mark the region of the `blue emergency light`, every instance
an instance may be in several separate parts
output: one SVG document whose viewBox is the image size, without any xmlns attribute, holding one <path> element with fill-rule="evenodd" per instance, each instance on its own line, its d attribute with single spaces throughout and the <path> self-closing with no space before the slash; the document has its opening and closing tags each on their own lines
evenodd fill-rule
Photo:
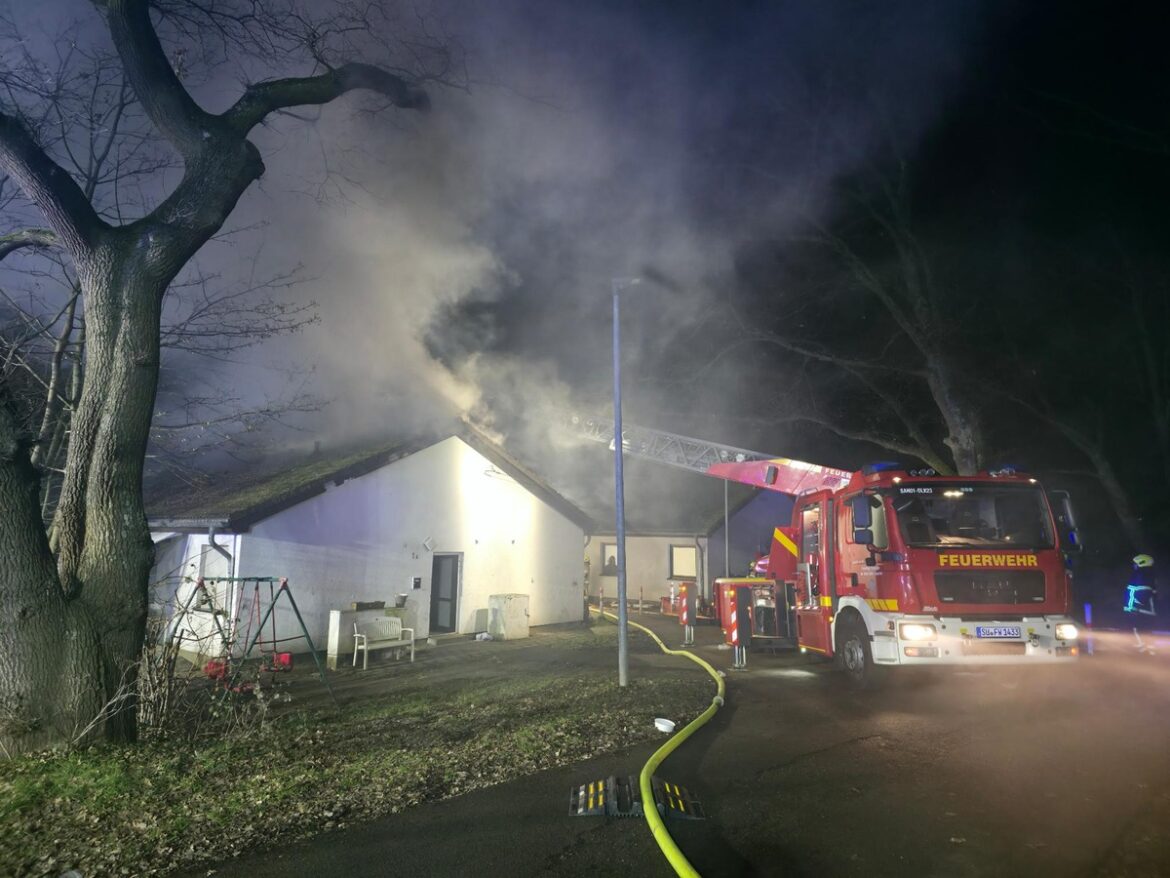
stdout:
<svg viewBox="0 0 1170 878">
<path fill-rule="evenodd" d="M 862 467 L 862 473 L 865 475 L 870 475 L 886 471 L 894 471 L 904 469 L 904 465 L 897 462 L 884 461 L 867 464 Z"/>
</svg>

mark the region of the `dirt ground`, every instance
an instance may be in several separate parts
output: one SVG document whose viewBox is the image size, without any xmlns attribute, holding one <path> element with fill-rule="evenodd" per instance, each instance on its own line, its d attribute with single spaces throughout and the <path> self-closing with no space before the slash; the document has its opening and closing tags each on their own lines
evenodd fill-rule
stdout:
<svg viewBox="0 0 1170 878">
<path fill-rule="evenodd" d="M 393 649 L 372 653 L 367 670 L 362 668 L 360 656 L 356 669 L 346 657 L 335 671 L 326 671 L 326 677 L 338 704 L 343 708 L 400 691 L 463 685 L 476 679 L 495 679 L 502 675 L 521 676 L 528 670 L 545 674 L 563 671 L 569 674 L 582 669 L 598 670 L 610 665 L 617 677 L 616 636 L 614 626 L 603 622 L 590 625 L 575 623 L 532 628 L 528 639 L 477 641 L 470 635 L 449 635 L 436 638 L 433 645 L 420 641 L 412 664 L 407 650 L 397 659 Z M 261 673 L 261 685 L 270 686 L 280 697 L 274 700 L 272 710 L 275 715 L 309 709 L 328 709 L 332 704 L 329 690 L 324 686 L 310 655 L 296 655 L 292 672 Z M 633 631 L 629 644 L 630 655 L 650 672 L 694 679 L 701 686 L 704 674 L 691 663 L 667 656 L 648 638 Z M 613 650 L 598 649 L 599 642 L 612 642 Z M 255 669 L 245 667 L 243 678 L 255 677 Z"/>
</svg>

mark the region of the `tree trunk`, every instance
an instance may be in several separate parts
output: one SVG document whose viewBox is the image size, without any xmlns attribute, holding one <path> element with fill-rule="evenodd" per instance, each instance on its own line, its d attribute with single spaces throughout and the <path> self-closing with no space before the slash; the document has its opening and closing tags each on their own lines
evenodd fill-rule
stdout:
<svg viewBox="0 0 1170 878">
<path fill-rule="evenodd" d="M 949 366 L 945 365 L 942 354 L 935 353 L 928 357 L 928 385 L 949 434 L 942 440 L 949 448 L 954 459 L 957 475 L 974 475 L 981 469 L 983 462 L 983 444 L 982 433 L 976 414 L 976 407 L 967 403 L 959 389 Z"/>
<path fill-rule="evenodd" d="M 134 700 L 136 665 L 143 642 L 153 550 L 142 501 L 142 471 L 157 387 L 161 298 L 165 287 L 147 266 L 143 238 L 122 238 L 97 250 L 95 257 L 80 273 L 87 307 L 86 380 L 73 422 L 69 457 L 57 513 L 58 571 L 66 596 L 83 608 L 97 631 L 103 690 L 108 703 L 115 704 L 103 725 L 107 736 L 118 741 L 135 739 Z"/>
<path fill-rule="evenodd" d="M 1085 450 L 1120 522 L 1134 552 L 1149 552 L 1151 548 L 1147 540 L 1148 536 L 1143 522 L 1132 506 L 1128 493 L 1122 484 L 1109 460 L 1103 452 L 1094 448 Z"/>
<path fill-rule="evenodd" d="M 38 507 L 38 479 L 29 459 L 29 446 L 18 433 L 17 422 L 0 386 L 0 507 L 6 511 L 0 518 L 0 553 L 6 560 L 0 567 L 0 672 L 0 748 L 8 756 L 74 739 L 101 709 L 103 700 L 97 652 L 98 638 L 85 610 L 69 605 L 61 591 Z"/>
<path fill-rule="evenodd" d="M 0 506 L 6 513 L 0 520 L 0 549 L 7 563 L 0 565 L 0 614 L 15 623 L 0 629 L 0 742 L 9 754 L 99 734 L 116 741 L 134 740 L 136 671 L 145 631 L 149 573 L 154 555 L 141 497 L 141 476 L 157 384 L 159 349 L 159 315 L 165 282 L 149 267 L 148 235 L 111 237 L 80 270 L 87 311 L 86 381 L 72 423 L 68 461 L 55 518 L 56 569 L 38 505 L 39 483 L 29 458 L 30 437 L 21 437 L 9 408 L 0 413 Z"/>
</svg>

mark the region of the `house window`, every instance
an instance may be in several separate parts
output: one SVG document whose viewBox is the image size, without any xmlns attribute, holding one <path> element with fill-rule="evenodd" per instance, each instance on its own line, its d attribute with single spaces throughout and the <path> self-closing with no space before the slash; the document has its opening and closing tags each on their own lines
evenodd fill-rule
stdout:
<svg viewBox="0 0 1170 878">
<path fill-rule="evenodd" d="M 669 579 L 697 579 L 697 548 L 692 545 L 670 545 L 669 550 Z"/>
<path fill-rule="evenodd" d="M 617 576 L 617 543 L 601 543 L 602 555 L 602 567 L 600 576 Z"/>
</svg>

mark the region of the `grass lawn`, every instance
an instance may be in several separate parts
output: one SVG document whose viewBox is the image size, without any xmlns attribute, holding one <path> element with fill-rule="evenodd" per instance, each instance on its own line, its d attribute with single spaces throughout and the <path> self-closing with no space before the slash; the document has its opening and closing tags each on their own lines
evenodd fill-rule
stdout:
<svg viewBox="0 0 1170 878">
<path fill-rule="evenodd" d="M 637 676 L 625 690 L 618 689 L 613 668 L 559 661 L 544 669 L 531 661 L 512 674 L 504 661 L 497 676 L 427 681 L 405 676 L 386 691 L 337 712 L 288 712 L 244 732 L 190 741 L 154 741 L 127 748 L 98 747 L 78 752 L 38 754 L 0 763 L 0 875 L 58 876 L 71 867 L 86 875 L 161 875 L 177 869 L 225 860 L 247 849 L 314 834 L 631 745 L 656 736 L 651 720 L 658 715 L 688 721 L 710 702 L 712 686 L 700 674 L 662 672 Z M 566 649 L 614 651 L 613 627 L 564 633 Z"/>
</svg>

